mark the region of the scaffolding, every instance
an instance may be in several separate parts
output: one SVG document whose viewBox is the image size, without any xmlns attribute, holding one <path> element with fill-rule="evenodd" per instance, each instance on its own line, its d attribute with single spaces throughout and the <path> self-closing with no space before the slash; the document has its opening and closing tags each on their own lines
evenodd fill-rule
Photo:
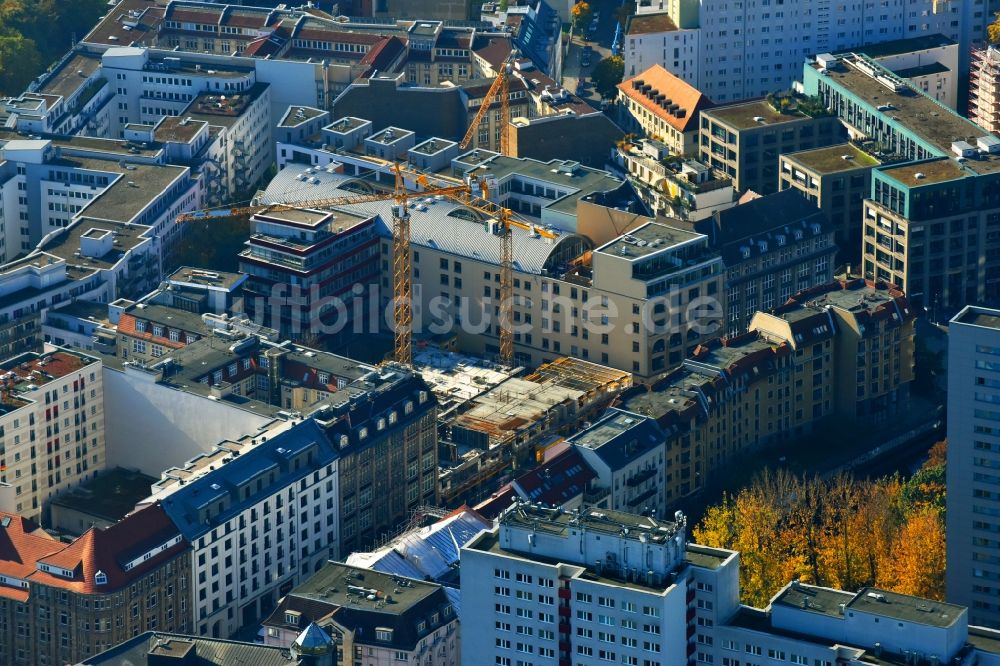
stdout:
<svg viewBox="0 0 1000 666">
<path fill-rule="evenodd" d="M 968 114 L 970 120 L 992 133 L 1000 132 L 1000 50 L 991 45 L 983 47 L 973 47 L 971 51 Z"/>
</svg>

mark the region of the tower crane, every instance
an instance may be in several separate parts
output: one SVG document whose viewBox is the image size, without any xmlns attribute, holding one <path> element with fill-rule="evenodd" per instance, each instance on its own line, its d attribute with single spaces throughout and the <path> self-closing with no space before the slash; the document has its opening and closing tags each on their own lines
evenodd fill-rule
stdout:
<svg viewBox="0 0 1000 666">
<path fill-rule="evenodd" d="M 411 233 L 408 200 L 411 194 L 405 186 L 403 169 L 397 164 L 391 164 L 395 179 L 394 191 L 322 199 L 306 200 L 221 209 L 216 211 L 197 211 L 180 215 L 175 219 L 178 224 L 217 217 L 231 217 L 306 207 L 322 207 L 348 205 L 389 200 L 395 201 L 392 208 L 393 268 L 394 360 L 405 365 L 412 365 L 412 262 L 410 250 Z M 417 186 L 425 188 L 413 196 L 444 195 L 458 198 L 463 202 L 472 195 L 472 182 L 450 186 L 433 186 L 426 175 L 413 172 Z"/>
<path fill-rule="evenodd" d="M 499 96 L 500 108 L 500 120 L 498 124 L 500 130 L 499 151 L 502 155 L 509 156 L 509 125 L 510 121 L 509 100 L 509 77 L 513 71 L 513 67 L 516 56 L 516 51 L 512 50 L 501 66 L 482 102 L 481 106 L 470 123 L 466 133 L 459 145 L 463 149 L 468 148 L 480 125 L 484 118 L 488 118 L 489 109 Z"/>
<path fill-rule="evenodd" d="M 501 239 L 499 326 L 499 358 L 502 363 L 509 366 L 513 364 L 513 252 L 512 231 L 515 227 L 548 239 L 555 239 L 559 235 L 532 223 L 517 219 L 510 209 L 490 201 L 485 179 L 480 185 L 482 196 L 473 196 L 471 190 L 460 194 L 447 194 L 452 198 L 470 208 L 486 215 L 495 222 L 494 232 Z"/>
</svg>

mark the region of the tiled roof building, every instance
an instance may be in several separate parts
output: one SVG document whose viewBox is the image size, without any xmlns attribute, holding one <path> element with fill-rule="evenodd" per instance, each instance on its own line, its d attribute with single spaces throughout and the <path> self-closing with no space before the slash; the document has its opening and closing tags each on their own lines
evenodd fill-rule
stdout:
<svg viewBox="0 0 1000 666">
<path fill-rule="evenodd" d="M 190 601 L 187 581 L 190 554 L 187 543 L 158 504 L 131 514 L 107 529 L 94 527 L 69 544 L 52 538 L 32 522 L 14 514 L 0 514 L 0 663 L 12 665 L 77 663 L 147 629 L 189 630 L 185 611 Z"/>
</svg>

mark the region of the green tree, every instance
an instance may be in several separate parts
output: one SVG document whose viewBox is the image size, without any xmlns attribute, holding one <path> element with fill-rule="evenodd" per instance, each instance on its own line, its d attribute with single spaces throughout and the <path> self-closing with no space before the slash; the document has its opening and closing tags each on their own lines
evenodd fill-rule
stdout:
<svg viewBox="0 0 1000 666">
<path fill-rule="evenodd" d="M 575 30 L 580 34 L 585 34 L 592 17 L 593 12 L 588 2 L 579 2 L 572 8 L 571 13 Z"/>
<path fill-rule="evenodd" d="M 42 61 L 41 56 L 33 41 L 19 35 L 0 36 L 0 95 L 16 95 L 22 92 L 42 68 Z"/>
<path fill-rule="evenodd" d="M 624 60 L 622 56 L 611 56 L 601 60 L 595 67 L 592 73 L 592 78 L 596 91 L 605 98 L 609 98 L 614 96 L 618 84 L 623 80 L 624 72 Z"/>
</svg>

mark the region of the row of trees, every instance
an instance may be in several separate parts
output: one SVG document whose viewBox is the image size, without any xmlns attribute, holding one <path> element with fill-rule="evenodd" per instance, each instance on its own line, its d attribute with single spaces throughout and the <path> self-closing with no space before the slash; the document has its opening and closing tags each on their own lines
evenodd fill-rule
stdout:
<svg viewBox="0 0 1000 666">
<path fill-rule="evenodd" d="M 872 481 L 841 475 L 828 480 L 798 477 L 784 471 L 766 473 L 734 496 L 725 496 L 720 504 L 710 508 L 691 536 L 697 543 L 740 551 L 741 562 L 741 601 L 761 608 L 788 581 L 798 577 L 802 582 L 853 591 L 870 584 L 892 591 L 943 600 L 945 560 L 944 526 L 945 468 L 945 442 L 933 446 L 929 458 L 916 475 L 905 481 L 896 476 Z"/>
<path fill-rule="evenodd" d="M 51 63 L 68 51 L 74 40 L 82 38 L 107 9 L 106 0 L 0 0 L 0 95 L 17 95 Z"/>
</svg>

